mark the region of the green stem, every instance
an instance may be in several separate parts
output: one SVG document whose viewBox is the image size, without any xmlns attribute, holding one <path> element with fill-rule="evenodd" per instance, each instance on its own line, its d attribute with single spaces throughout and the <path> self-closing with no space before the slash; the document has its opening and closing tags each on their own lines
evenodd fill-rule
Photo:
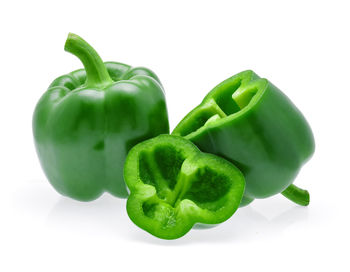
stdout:
<svg viewBox="0 0 350 272">
<path fill-rule="evenodd" d="M 305 206 L 309 205 L 310 199 L 310 198 L 309 194 L 307 190 L 304 190 L 292 184 L 284 190 L 281 194 L 290 200 L 300 205 Z"/>
<path fill-rule="evenodd" d="M 87 42 L 77 35 L 72 33 L 69 33 L 64 47 L 65 51 L 69 52 L 79 58 L 83 64 L 86 71 L 86 81 L 85 83 L 86 87 L 99 87 L 107 85 L 113 82 L 109 75 L 107 70 L 102 60 L 98 54 Z"/>
</svg>

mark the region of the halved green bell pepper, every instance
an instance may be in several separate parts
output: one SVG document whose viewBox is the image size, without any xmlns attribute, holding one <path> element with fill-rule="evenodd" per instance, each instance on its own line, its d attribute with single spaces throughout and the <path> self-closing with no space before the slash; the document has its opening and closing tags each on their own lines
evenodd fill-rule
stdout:
<svg viewBox="0 0 350 272">
<path fill-rule="evenodd" d="M 242 173 L 231 163 L 215 155 L 203 153 L 191 142 L 181 137 L 168 135 L 161 135 L 140 143 L 131 149 L 126 159 L 124 173 L 126 183 L 130 191 L 130 195 L 127 202 L 127 211 L 130 218 L 136 225 L 157 237 L 165 239 L 176 239 L 187 233 L 195 223 L 210 224 L 218 224 L 230 218 L 239 206 L 244 192 L 245 182 Z"/>
<path fill-rule="evenodd" d="M 65 45 L 65 50 L 77 56 L 83 62 L 85 69 L 77 70 L 54 80 L 36 106 L 33 118 L 33 130 L 36 147 L 41 164 L 48 179 L 56 190 L 62 194 L 82 201 L 93 200 L 105 191 L 119 197 L 124 197 L 128 195 L 123 178 L 123 166 L 126 155 L 130 148 L 139 142 L 169 131 L 168 119 L 164 94 L 159 80 L 153 72 L 145 68 L 139 67 L 134 68 L 125 64 L 114 62 L 103 63 L 101 59 L 93 48 L 79 36 L 70 33 Z"/>
<path fill-rule="evenodd" d="M 246 185 L 245 194 L 241 204 L 243 206 L 248 204 L 256 198 L 265 198 L 282 192 L 284 196 L 301 205 L 309 205 L 309 195 L 307 191 L 300 189 L 292 184 L 301 167 L 312 155 L 314 151 L 314 140 L 312 132 L 307 122 L 301 113 L 281 91 L 269 81 L 261 78 L 252 71 L 244 71 L 224 81 L 215 87 L 204 99 L 200 105 L 193 109 L 177 126 L 171 134 L 182 136 L 196 144 L 203 151 L 218 155 L 229 160 L 243 172 L 246 179 Z"/>
</svg>

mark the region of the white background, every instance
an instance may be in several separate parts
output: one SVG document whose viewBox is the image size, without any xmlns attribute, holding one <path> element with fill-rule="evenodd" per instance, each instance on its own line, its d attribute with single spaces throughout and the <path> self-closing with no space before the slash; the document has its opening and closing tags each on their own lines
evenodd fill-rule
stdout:
<svg viewBox="0 0 350 272">
<path fill-rule="evenodd" d="M 144 1 L 2 1 L 0 5 L 0 93 L 0 181 L 0 271 L 255 271 L 349 271 L 349 197 L 350 55 L 350 9 L 346 1 Z M 77 33 L 92 44 L 105 61 L 112 60 L 151 68 L 160 77 L 166 92 L 171 128 L 175 126 L 187 112 L 197 105 L 208 91 L 221 81 L 245 69 L 252 69 L 261 76 L 269 79 L 289 96 L 304 114 L 310 123 L 316 139 L 316 152 L 297 177 L 295 184 L 308 189 L 311 194 L 310 207 L 299 207 L 281 196 L 255 201 L 249 206 L 238 210 L 231 219 L 217 227 L 207 230 L 192 230 L 183 238 L 173 241 L 166 241 L 155 238 L 137 227 L 129 219 L 125 210 L 125 201 L 106 194 L 96 201 L 83 203 L 60 196 L 48 183 L 40 167 L 34 148 L 31 127 L 32 114 L 36 103 L 52 80 L 58 76 L 81 67 L 77 58 L 62 49 L 68 32 Z"/>
</svg>

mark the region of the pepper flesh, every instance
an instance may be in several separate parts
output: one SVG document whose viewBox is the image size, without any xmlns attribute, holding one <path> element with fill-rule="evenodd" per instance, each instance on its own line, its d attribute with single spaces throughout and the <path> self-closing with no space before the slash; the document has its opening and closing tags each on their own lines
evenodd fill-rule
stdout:
<svg viewBox="0 0 350 272">
<path fill-rule="evenodd" d="M 166 135 L 161 135 L 152 139 L 144 141 L 131 149 L 126 159 L 124 170 L 125 181 L 130 191 L 130 195 L 127 202 L 127 211 L 130 218 L 136 225 L 157 237 L 165 239 L 176 239 L 186 234 L 196 223 L 209 224 L 217 224 L 223 222 L 233 215 L 240 203 L 243 195 L 245 183 L 242 173 L 231 163 L 215 155 L 202 153 L 193 143 L 181 137 Z"/>
<path fill-rule="evenodd" d="M 312 155 L 314 151 L 314 141 L 311 129 L 302 114 L 280 90 L 267 80 L 261 78 L 252 71 L 244 71 L 224 81 L 215 87 L 204 99 L 200 105 L 193 109 L 177 126 L 171 134 L 182 136 L 192 141 L 203 151 L 218 155 L 231 161 L 244 173 L 246 180 L 246 189 L 241 206 L 247 205 L 256 198 L 265 198 L 280 193 L 296 203 L 303 205 L 309 205 L 309 195 L 307 191 L 298 188 L 292 184 L 301 167 Z"/>
<path fill-rule="evenodd" d="M 125 64 L 114 62 L 103 63 L 94 49 L 81 38 L 74 34 L 69 34 L 65 47 L 65 50 L 75 55 L 83 62 L 85 69 L 80 69 L 60 77 L 53 81 L 46 92 L 41 98 L 36 107 L 33 118 L 33 130 L 36 148 L 41 164 L 48 179 L 55 189 L 62 194 L 78 200 L 86 201 L 95 199 L 105 191 L 119 197 L 127 197 L 128 193 L 123 178 L 123 166 L 126 155 L 132 146 L 144 140 L 169 131 L 168 119 L 164 94 L 159 80 L 153 72 L 145 68 L 139 67 L 134 68 Z"/>
</svg>

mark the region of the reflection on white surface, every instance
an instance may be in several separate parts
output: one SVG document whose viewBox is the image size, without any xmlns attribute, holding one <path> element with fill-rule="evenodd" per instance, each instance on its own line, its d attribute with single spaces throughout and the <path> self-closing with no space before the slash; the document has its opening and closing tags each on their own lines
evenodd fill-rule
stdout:
<svg viewBox="0 0 350 272">
<path fill-rule="evenodd" d="M 100 198 L 91 202 L 79 202 L 65 197 L 61 197 L 49 212 L 46 222 L 49 227 L 60 228 L 71 231 L 86 232 L 90 234 L 101 235 L 121 236 L 126 239 L 140 242 L 164 245 L 176 245 L 196 243 L 210 243 L 241 242 L 253 240 L 268 236 L 275 235 L 284 231 L 289 227 L 308 219 L 308 208 L 298 206 L 281 197 L 275 197 L 263 200 L 257 200 L 249 206 L 240 209 L 227 221 L 213 228 L 200 230 L 194 229 L 180 239 L 171 241 L 167 241 L 156 238 L 135 226 L 130 220 L 127 215 L 125 207 L 126 199 L 118 199 L 110 195 L 106 194 Z"/>
<path fill-rule="evenodd" d="M 91 233 L 93 232 L 111 235 L 115 234 L 123 236 L 126 236 L 131 223 L 127 215 L 125 205 L 127 200 L 116 198 L 108 194 L 104 194 L 97 200 L 89 202 L 81 202 L 65 197 L 61 197 L 49 212 L 46 222 L 49 227 L 58 228 L 69 229 L 72 231 L 76 230 Z"/>
</svg>

